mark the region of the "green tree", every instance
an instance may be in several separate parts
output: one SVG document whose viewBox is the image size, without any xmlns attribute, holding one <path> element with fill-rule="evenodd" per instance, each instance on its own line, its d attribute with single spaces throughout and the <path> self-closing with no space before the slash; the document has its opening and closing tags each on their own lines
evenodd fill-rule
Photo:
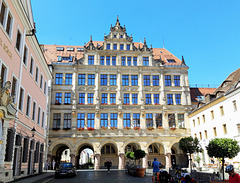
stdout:
<svg viewBox="0 0 240 183">
<path fill-rule="evenodd" d="M 179 143 L 179 147 L 184 153 L 189 154 L 190 166 L 190 173 L 192 170 L 192 161 L 191 157 L 193 153 L 197 152 L 201 152 L 202 151 L 201 147 L 197 138 L 194 138 L 190 136 L 191 137 L 187 137 L 180 139 Z"/>
<path fill-rule="evenodd" d="M 224 181 L 224 168 L 225 158 L 232 158 L 236 156 L 240 152 L 240 148 L 237 141 L 233 139 L 227 138 L 216 138 L 212 140 L 211 140 L 206 148 L 207 150 L 208 155 L 211 157 L 221 158 L 222 162 L 223 178 Z"/>
</svg>

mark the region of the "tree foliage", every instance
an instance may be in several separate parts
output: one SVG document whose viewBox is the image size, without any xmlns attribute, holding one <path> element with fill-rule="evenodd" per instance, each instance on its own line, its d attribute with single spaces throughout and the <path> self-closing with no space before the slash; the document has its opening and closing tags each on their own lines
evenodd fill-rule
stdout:
<svg viewBox="0 0 240 183">
<path fill-rule="evenodd" d="M 193 153 L 197 152 L 201 152 L 201 147 L 197 138 L 194 138 L 190 136 L 191 137 L 186 137 L 181 139 L 179 142 L 179 148 L 185 153 L 193 154 Z"/>
<path fill-rule="evenodd" d="M 138 150 L 134 151 L 134 155 L 136 160 L 138 160 L 144 157 L 145 157 L 146 154 L 145 151 L 144 151 L 140 149 L 136 149 Z"/>
<path fill-rule="evenodd" d="M 209 156 L 211 157 L 222 158 L 226 157 L 228 158 L 232 158 L 236 156 L 240 152 L 240 148 L 237 141 L 232 139 L 226 138 L 216 138 L 212 140 L 211 140 L 206 148 Z"/>
</svg>

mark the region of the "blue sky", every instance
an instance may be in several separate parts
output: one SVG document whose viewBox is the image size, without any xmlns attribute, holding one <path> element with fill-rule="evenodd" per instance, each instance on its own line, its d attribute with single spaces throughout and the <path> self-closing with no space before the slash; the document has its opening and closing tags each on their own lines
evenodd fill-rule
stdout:
<svg viewBox="0 0 240 183">
<path fill-rule="evenodd" d="M 204 84 L 203 86 L 210 84 L 217 86 L 232 72 L 239 68 L 240 64 L 239 56 L 240 50 L 240 0 L 140 0 L 125 0 L 119 1 L 105 0 L 32 0 L 32 5 L 34 20 L 36 24 L 38 41 L 42 44 L 73 45 L 83 45 L 88 42 L 91 35 L 95 41 L 103 41 L 104 33 L 109 34 L 111 24 L 115 24 L 118 14 L 121 25 L 125 25 L 127 30 L 128 36 L 132 34 L 134 42 L 140 42 L 145 36 L 148 45 L 157 48 L 162 48 L 164 43 L 164 47 L 180 59 L 183 55 L 186 63 L 189 67 L 189 80 L 191 85 L 198 84 Z"/>
</svg>

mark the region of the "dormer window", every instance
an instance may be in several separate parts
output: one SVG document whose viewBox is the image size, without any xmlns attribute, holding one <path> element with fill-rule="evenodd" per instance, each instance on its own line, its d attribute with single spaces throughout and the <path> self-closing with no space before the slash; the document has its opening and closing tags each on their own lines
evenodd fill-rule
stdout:
<svg viewBox="0 0 240 183">
<path fill-rule="evenodd" d="M 64 51 L 64 47 L 57 47 L 57 49 L 56 47 L 57 51 Z"/>
<path fill-rule="evenodd" d="M 123 38 L 123 35 L 120 35 L 120 38 Z"/>
<path fill-rule="evenodd" d="M 107 44 L 107 50 L 110 50 L 110 44 Z"/>
<path fill-rule="evenodd" d="M 67 47 L 67 51 L 74 51 L 74 48 L 72 47 Z"/>
<path fill-rule="evenodd" d="M 173 59 L 168 59 L 167 62 L 170 63 L 175 63 L 175 60 Z"/>
<path fill-rule="evenodd" d="M 78 53 L 79 52 L 83 52 L 84 50 L 84 48 L 77 48 Z"/>
<path fill-rule="evenodd" d="M 116 38 L 116 35 L 114 35 L 114 38 Z"/>
</svg>

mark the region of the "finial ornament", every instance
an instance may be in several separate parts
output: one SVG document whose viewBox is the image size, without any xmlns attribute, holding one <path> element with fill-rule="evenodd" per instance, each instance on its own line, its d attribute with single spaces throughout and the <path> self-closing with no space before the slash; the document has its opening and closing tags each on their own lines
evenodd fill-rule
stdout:
<svg viewBox="0 0 240 183">
<path fill-rule="evenodd" d="M 186 65 L 185 62 L 183 55 L 182 58 L 182 65 Z"/>
<path fill-rule="evenodd" d="M 92 36 L 90 36 L 90 42 L 92 42 Z"/>
<path fill-rule="evenodd" d="M 144 43 L 146 46 L 146 38 L 144 36 Z"/>
</svg>

